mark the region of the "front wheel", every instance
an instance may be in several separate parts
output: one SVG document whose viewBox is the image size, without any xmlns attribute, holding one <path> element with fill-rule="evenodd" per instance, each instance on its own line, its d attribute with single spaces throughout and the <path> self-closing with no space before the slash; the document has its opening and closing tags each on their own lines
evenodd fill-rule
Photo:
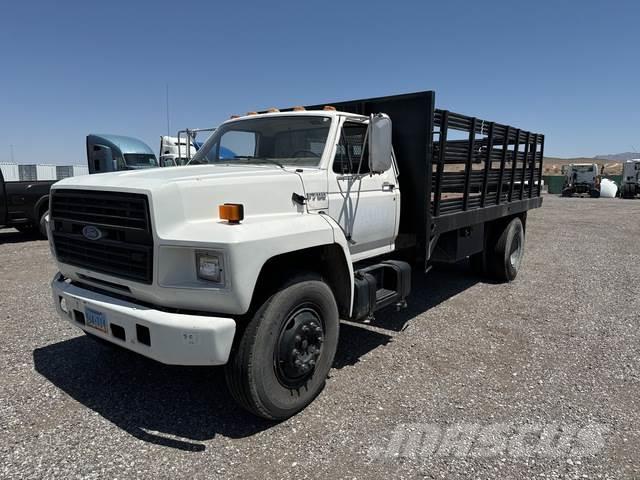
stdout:
<svg viewBox="0 0 640 480">
<path fill-rule="evenodd" d="M 338 309 L 332 292 L 327 284 L 319 280 L 307 280 L 300 278 L 291 282 L 268 299 L 255 314 L 242 334 L 225 369 L 226 382 L 232 395 L 239 404 L 250 412 L 269 420 L 283 420 L 303 410 L 321 391 L 333 362 L 337 346 L 339 327 Z"/>
</svg>

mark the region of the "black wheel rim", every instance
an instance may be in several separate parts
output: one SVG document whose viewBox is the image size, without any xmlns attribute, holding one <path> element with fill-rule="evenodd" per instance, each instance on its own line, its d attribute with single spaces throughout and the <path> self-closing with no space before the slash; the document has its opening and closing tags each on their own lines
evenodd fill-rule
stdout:
<svg viewBox="0 0 640 480">
<path fill-rule="evenodd" d="M 274 366 L 277 377 L 281 384 L 289 388 L 298 388 L 305 385 L 315 370 L 317 362 L 321 355 L 325 336 L 324 327 L 320 314 L 314 305 L 304 305 L 298 307 L 287 317 L 280 332 L 274 355 Z"/>
</svg>

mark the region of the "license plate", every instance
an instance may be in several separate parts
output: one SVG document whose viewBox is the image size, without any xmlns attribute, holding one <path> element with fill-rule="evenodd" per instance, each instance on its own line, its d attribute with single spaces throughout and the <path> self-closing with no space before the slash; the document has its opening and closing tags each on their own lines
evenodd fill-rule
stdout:
<svg viewBox="0 0 640 480">
<path fill-rule="evenodd" d="M 91 309 L 89 308 L 85 308 L 85 322 L 87 326 L 94 328 L 103 332 L 107 334 L 107 322 L 105 314 Z"/>
</svg>

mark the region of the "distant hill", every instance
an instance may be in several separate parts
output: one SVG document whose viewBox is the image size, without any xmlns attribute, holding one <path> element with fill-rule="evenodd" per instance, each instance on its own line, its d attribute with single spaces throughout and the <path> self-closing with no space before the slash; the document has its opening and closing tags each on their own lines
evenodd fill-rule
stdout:
<svg viewBox="0 0 640 480">
<path fill-rule="evenodd" d="M 593 158 L 598 159 L 616 161 L 620 162 L 623 161 L 640 158 L 640 153 L 636 152 L 624 152 L 624 153 L 597 155 Z"/>
<path fill-rule="evenodd" d="M 608 175 L 620 175 L 622 172 L 622 162 L 628 159 L 640 157 L 639 154 L 629 153 L 624 153 L 620 154 L 616 154 L 606 156 L 563 158 L 551 157 L 544 157 L 544 175 L 560 175 L 561 173 L 562 166 L 574 163 L 597 163 L 601 169 L 604 167 L 604 173 Z M 622 158 L 622 155 L 635 155 L 635 157 Z M 613 157 L 611 158 L 604 158 L 606 157 Z"/>
</svg>

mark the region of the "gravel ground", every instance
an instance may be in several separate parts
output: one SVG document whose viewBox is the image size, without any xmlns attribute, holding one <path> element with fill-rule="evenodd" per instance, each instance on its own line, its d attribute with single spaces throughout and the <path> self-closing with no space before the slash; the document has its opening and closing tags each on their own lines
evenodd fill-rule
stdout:
<svg viewBox="0 0 640 480">
<path fill-rule="evenodd" d="M 639 201 L 568 199 L 546 196 L 543 208 L 530 213 L 527 228 L 527 253 L 519 279 L 508 285 L 485 283 L 463 266 L 416 276 L 407 311 L 384 311 L 369 325 L 343 324 L 337 359 L 324 392 L 303 413 L 278 425 L 251 417 L 235 406 L 225 387 L 220 369 L 171 367 L 95 344 L 56 316 L 50 302 L 48 282 L 56 271 L 46 242 L 25 237 L 12 230 L 0 231 L 0 355 L 3 367 L 0 379 L 0 478 L 313 478 L 640 478 L 640 387 L 640 288 Z"/>
</svg>

